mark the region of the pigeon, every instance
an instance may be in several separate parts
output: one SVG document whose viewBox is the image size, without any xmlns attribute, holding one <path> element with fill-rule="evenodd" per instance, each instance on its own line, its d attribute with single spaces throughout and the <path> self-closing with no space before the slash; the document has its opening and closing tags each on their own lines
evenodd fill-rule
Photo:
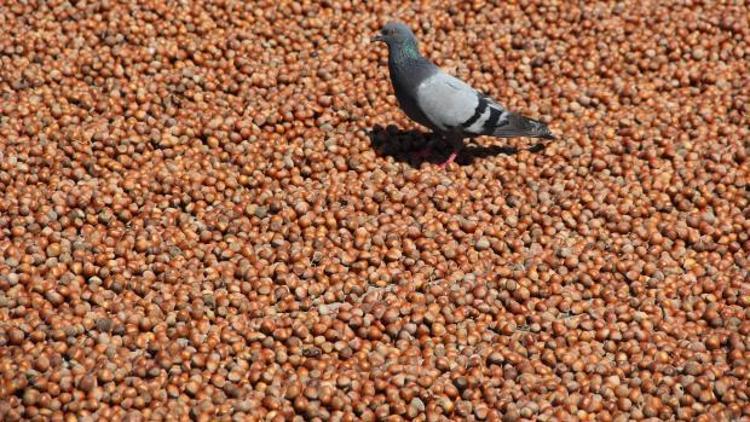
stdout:
<svg viewBox="0 0 750 422">
<path fill-rule="evenodd" d="M 420 54 L 416 37 L 408 26 L 401 22 L 391 21 L 385 25 L 377 35 L 372 38 L 372 42 L 385 42 L 389 50 L 388 65 L 392 85 L 400 107 L 409 118 L 430 129 L 448 142 L 451 152 L 446 161 L 439 165 L 444 168 L 453 162 L 462 148 L 464 139 L 485 135 L 502 138 L 521 137 L 548 139 L 556 139 L 545 123 L 529 118 L 508 110 L 488 96 L 476 90 L 465 82 L 445 72 Z"/>
</svg>

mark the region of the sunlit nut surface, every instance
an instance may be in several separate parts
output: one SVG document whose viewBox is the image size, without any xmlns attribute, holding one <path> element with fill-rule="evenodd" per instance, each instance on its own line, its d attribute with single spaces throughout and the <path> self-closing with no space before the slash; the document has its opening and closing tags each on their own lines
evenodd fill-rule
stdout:
<svg viewBox="0 0 750 422">
<path fill-rule="evenodd" d="M 554 3 L 550 2 L 403 2 L 191 1 L 11 2 L 0 7 L 0 352 L 0 420 L 141 420 L 173 417 L 198 420 L 484 420 L 742 420 L 750 417 L 750 165 L 749 31 L 746 6 L 693 2 Z M 413 155 L 430 135 L 400 112 L 388 79 L 386 46 L 368 41 L 391 17 L 413 27 L 426 57 L 517 111 L 549 122 L 560 140 L 537 149 L 529 139 L 476 139 L 445 172 Z"/>
</svg>

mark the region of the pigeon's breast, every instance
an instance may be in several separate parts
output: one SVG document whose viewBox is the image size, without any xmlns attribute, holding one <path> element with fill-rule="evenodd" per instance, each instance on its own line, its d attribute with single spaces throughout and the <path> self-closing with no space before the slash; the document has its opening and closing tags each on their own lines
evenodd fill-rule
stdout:
<svg viewBox="0 0 750 422">
<path fill-rule="evenodd" d="M 417 87 L 434 72 L 434 66 L 425 61 L 411 58 L 399 57 L 394 51 L 389 58 L 389 69 L 391 77 L 391 82 L 400 107 L 405 114 L 412 120 L 433 130 L 440 130 L 437 126 L 432 123 L 421 108 L 417 96 Z"/>
<path fill-rule="evenodd" d="M 424 113 L 419 106 L 416 96 L 412 95 L 407 89 L 400 89 L 394 83 L 394 91 L 400 107 L 407 116 L 414 121 L 433 130 L 438 129 L 429 119 Z"/>
</svg>

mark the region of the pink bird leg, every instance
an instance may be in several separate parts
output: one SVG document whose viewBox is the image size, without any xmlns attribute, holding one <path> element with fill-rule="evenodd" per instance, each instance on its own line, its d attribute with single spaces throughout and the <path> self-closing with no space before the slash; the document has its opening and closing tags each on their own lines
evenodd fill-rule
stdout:
<svg viewBox="0 0 750 422">
<path fill-rule="evenodd" d="M 454 161 L 458 154 L 458 151 L 454 150 L 453 150 L 447 160 L 442 163 L 438 164 L 441 169 L 445 169 L 448 165 Z"/>
</svg>

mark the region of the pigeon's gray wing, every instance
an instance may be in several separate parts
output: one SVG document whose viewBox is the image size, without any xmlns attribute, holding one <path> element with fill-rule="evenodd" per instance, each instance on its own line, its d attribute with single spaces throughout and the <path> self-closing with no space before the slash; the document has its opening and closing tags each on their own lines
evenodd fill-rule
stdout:
<svg viewBox="0 0 750 422">
<path fill-rule="evenodd" d="M 437 127 L 442 131 L 456 133 L 466 136 L 491 135 L 500 127 L 507 125 L 510 113 L 490 98 L 480 93 L 461 80 L 443 72 L 438 72 L 421 82 L 417 89 L 417 103 L 424 115 Z"/>
</svg>

